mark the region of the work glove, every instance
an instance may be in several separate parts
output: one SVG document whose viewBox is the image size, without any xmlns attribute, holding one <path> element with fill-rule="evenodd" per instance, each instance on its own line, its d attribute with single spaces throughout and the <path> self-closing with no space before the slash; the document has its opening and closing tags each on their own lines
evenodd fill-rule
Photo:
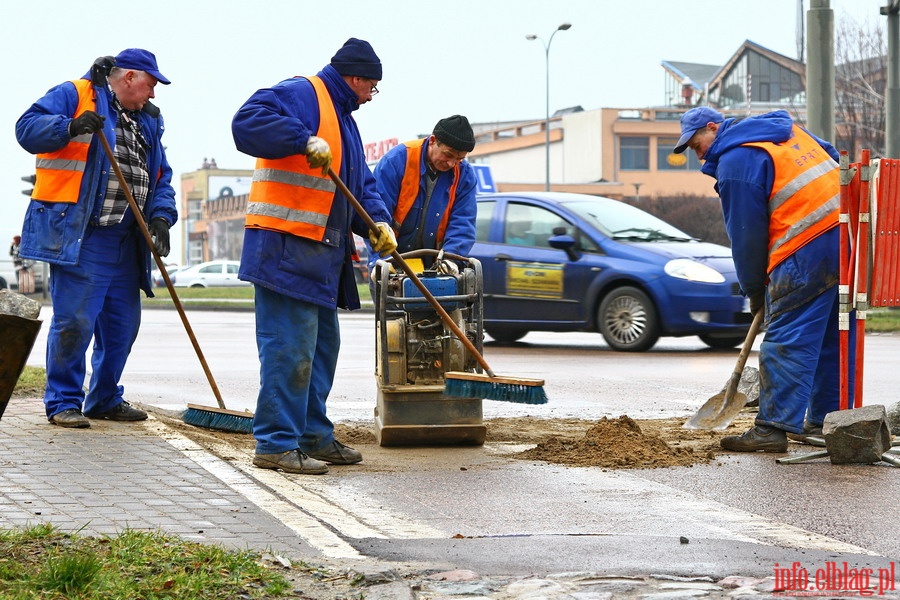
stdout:
<svg viewBox="0 0 900 600">
<path fill-rule="evenodd" d="M 459 273 L 459 268 L 456 262 L 452 260 L 448 259 L 445 259 L 436 261 L 435 268 L 438 274 L 451 275 L 455 275 Z"/>
<path fill-rule="evenodd" d="M 387 222 L 377 222 L 376 226 L 378 230 L 377 233 L 373 231 L 369 231 L 369 239 L 373 250 L 382 256 L 390 255 L 397 247 L 397 242 L 393 230 Z"/>
<path fill-rule="evenodd" d="M 765 308 L 765 292 L 761 291 L 750 295 L 749 298 L 749 308 L 752 315 L 756 315 L 757 312 Z"/>
<path fill-rule="evenodd" d="M 149 225 L 149 229 L 156 253 L 161 257 L 166 257 L 170 251 L 170 242 L 169 225 L 165 219 L 158 217 L 151 220 Z"/>
<path fill-rule="evenodd" d="M 332 154 L 329 145 L 326 140 L 315 136 L 310 136 L 307 143 L 306 150 L 306 154 L 309 165 L 313 168 L 317 168 L 321 167 L 323 175 L 327 174 L 332 162 Z"/>
<path fill-rule="evenodd" d="M 107 85 L 107 79 L 112 69 L 116 64 L 116 59 L 112 56 L 103 56 L 97 58 L 94 62 L 91 69 L 91 80 L 93 85 L 97 87 L 101 87 L 105 88 Z"/>
<path fill-rule="evenodd" d="M 86 111 L 79 116 L 71 120 L 68 125 L 68 134 L 73 138 L 83 134 L 91 134 L 102 129 L 105 118 L 94 111 Z"/>
</svg>

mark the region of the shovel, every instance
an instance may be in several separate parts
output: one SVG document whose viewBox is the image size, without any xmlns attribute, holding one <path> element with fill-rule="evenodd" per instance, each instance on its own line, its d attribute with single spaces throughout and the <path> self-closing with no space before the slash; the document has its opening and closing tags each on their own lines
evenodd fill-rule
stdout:
<svg viewBox="0 0 900 600">
<path fill-rule="evenodd" d="M 747 400 L 746 395 L 737 391 L 745 365 L 753 344 L 761 326 L 764 310 L 760 309 L 755 315 L 748 331 L 742 348 L 733 372 L 724 390 L 708 399 L 704 405 L 682 427 L 686 429 L 717 430 L 725 430 L 746 404 Z"/>
</svg>

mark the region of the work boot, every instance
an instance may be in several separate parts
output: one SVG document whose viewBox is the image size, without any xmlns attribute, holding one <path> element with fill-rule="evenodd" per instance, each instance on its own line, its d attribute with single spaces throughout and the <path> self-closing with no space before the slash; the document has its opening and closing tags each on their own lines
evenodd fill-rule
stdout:
<svg viewBox="0 0 900 600">
<path fill-rule="evenodd" d="M 362 456 L 360 452 L 345 445 L 335 440 L 333 442 L 315 451 L 307 453 L 311 457 L 331 464 L 340 465 L 346 465 L 358 463 L 362 461 Z"/>
<path fill-rule="evenodd" d="M 721 439 L 720 444 L 723 449 L 738 452 L 754 452 L 758 451 L 778 453 L 786 452 L 788 447 L 786 432 L 776 428 L 760 425 L 756 425 L 740 436 L 728 436 Z"/>
<path fill-rule="evenodd" d="M 86 415 L 90 418 L 95 419 L 102 419 L 114 421 L 140 421 L 148 418 L 147 412 L 133 407 L 127 402 L 123 401 L 115 407 L 107 411 L 92 415 Z"/>
<path fill-rule="evenodd" d="M 254 466 L 267 469 L 280 470 L 288 473 L 301 474 L 324 474 L 328 472 L 328 467 L 325 463 L 310 457 L 298 449 L 280 453 L 266 454 L 256 453 L 253 460 Z"/>
<path fill-rule="evenodd" d="M 53 415 L 49 418 L 50 422 L 59 426 L 69 428 L 89 428 L 91 424 L 89 420 L 84 416 L 80 410 L 72 408 L 64 410 Z"/>
<path fill-rule="evenodd" d="M 798 434 L 790 432 L 787 432 L 787 438 L 797 442 L 817 446 L 825 446 L 823 435 L 822 425 L 815 426 L 808 422 L 804 422 L 802 433 Z"/>
</svg>

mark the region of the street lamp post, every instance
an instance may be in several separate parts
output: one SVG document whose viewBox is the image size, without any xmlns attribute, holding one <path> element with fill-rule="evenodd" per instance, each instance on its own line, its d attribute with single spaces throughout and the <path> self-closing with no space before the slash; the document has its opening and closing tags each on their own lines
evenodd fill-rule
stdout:
<svg viewBox="0 0 900 600">
<path fill-rule="evenodd" d="M 550 191 L 550 127 L 549 94 L 550 85 L 549 74 L 549 56 L 550 46 L 555 35 L 559 31 L 564 31 L 571 28 L 571 23 L 562 23 L 554 30 L 546 44 L 544 44 L 545 54 L 545 75 L 546 79 L 545 90 L 546 95 L 545 130 L 545 170 L 546 174 L 545 181 L 545 190 Z M 526 40 L 539 40 L 543 43 L 543 39 L 533 34 L 526 35 Z"/>
</svg>

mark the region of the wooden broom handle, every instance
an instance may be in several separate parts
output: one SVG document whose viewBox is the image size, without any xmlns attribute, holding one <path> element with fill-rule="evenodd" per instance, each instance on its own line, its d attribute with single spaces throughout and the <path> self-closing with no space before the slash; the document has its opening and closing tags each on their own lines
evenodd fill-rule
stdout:
<svg viewBox="0 0 900 600">
<path fill-rule="evenodd" d="M 99 138 L 107 156 L 145 240 L 154 258 L 188 335 L 202 366 L 220 408 L 225 409 L 225 404 L 197 340 L 188 321 L 182 305 L 176 293 L 165 266 L 156 250 L 150 233 L 142 213 L 135 200 L 126 182 L 123 174 L 103 131 L 101 130 L 94 134 Z"/>
</svg>

